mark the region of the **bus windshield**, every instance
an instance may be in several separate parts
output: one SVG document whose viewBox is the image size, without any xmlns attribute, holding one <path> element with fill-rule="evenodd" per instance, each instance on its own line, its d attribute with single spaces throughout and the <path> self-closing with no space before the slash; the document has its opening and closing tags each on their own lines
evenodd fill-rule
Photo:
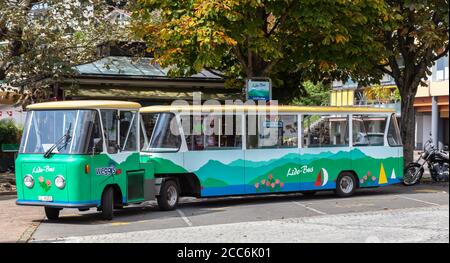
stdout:
<svg viewBox="0 0 450 263">
<path fill-rule="evenodd" d="M 94 110 L 35 110 L 28 114 L 20 148 L 20 153 L 28 153 L 43 154 L 49 151 L 49 149 L 54 148 L 50 153 L 57 154 L 86 154 L 91 152 L 95 148 L 102 148 L 103 143 L 101 130 L 99 124 L 98 112 Z"/>
</svg>

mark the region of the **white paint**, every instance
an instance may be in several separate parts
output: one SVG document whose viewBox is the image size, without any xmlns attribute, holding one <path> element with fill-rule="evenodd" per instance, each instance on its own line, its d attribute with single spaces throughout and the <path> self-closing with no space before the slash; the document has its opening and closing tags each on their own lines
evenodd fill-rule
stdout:
<svg viewBox="0 0 450 263">
<path fill-rule="evenodd" d="M 120 153 L 112 154 L 107 154 L 107 156 L 115 162 L 119 164 L 123 163 L 133 152 L 118 152 Z"/>
<path fill-rule="evenodd" d="M 176 210 L 185 223 L 190 227 L 194 226 L 193 225 L 192 222 L 188 219 L 184 213 L 184 212 L 179 209 L 176 209 Z"/>
<path fill-rule="evenodd" d="M 322 186 L 325 186 L 328 181 L 328 173 L 326 169 L 324 168 L 322 168 L 323 177 L 323 181 Z"/>
<path fill-rule="evenodd" d="M 422 203 L 431 205 L 436 206 L 440 206 L 439 204 L 435 203 L 422 200 L 414 198 L 406 197 L 407 196 L 394 195 L 397 197 L 405 199 L 414 201 Z"/>
<path fill-rule="evenodd" d="M 305 208 L 318 214 L 322 215 L 326 215 L 326 213 L 316 209 L 310 207 L 303 204 L 299 202 L 293 201 L 293 203 L 297 205 Z"/>
<path fill-rule="evenodd" d="M 392 169 L 391 177 L 389 178 L 393 179 L 396 179 L 395 171 L 396 170 Z"/>
</svg>

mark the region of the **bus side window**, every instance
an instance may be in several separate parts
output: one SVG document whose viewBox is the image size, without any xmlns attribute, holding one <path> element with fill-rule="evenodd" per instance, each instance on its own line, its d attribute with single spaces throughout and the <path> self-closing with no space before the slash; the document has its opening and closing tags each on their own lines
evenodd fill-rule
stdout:
<svg viewBox="0 0 450 263">
<path fill-rule="evenodd" d="M 111 110 L 107 109 L 109 110 L 101 110 L 101 115 L 102 121 L 105 137 L 107 151 L 109 154 L 113 154 L 118 152 L 118 133 L 117 135 L 118 130 L 118 126 L 117 117 L 118 111 L 116 110 Z"/>
<path fill-rule="evenodd" d="M 91 124 L 92 125 L 88 125 L 89 129 L 87 137 L 88 139 L 88 148 L 83 152 L 96 153 L 101 153 L 103 150 L 103 140 L 102 136 L 100 123 L 99 116 L 97 111 L 94 111 L 92 115 Z"/>
<path fill-rule="evenodd" d="M 353 138 L 353 146 L 384 146 L 384 133 L 386 125 L 386 116 L 368 115 L 353 115 L 353 132 L 352 130 Z"/>
<path fill-rule="evenodd" d="M 137 137 L 136 120 L 137 112 L 135 111 L 121 111 L 120 114 L 120 147 L 121 145 L 123 151 L 136 151 L 137 149 Z"/>
<path fill-rule="evenodd" d="M 318 147 L 344 147 L 349 145 L 348 115 L 304 115 L 302 123 L 304 138 L 303 148 Z"/>
<path fill-rule="evenodd" d="M 390 146 L 402 146 L 401 138 L 399 129 L 397 119 L 395 114 L 392 114 L 391 117 L 389 126 L 388 130 L 387 139 Z"/>
<path fill-rule="evenodd" d="M 143 113 L 141 115 L 145 130 L 148 140 L 148 144 L 143 146 L 142 151 L 159 152 L 174 152 L 178 151 L 181 145 L 181 139 L 179 134 L 178 125 L 175 114 L 171 113 Z"/>
<path fill-rule="evenodd" d="M 297 115 L 278 115 L 274 116 L 270 115 L 247 115 L 247 149 L 264 148 L 289 148 L 298 146 L 298 124 Z"/>
<path fill-rule="evenodd" d="M 231 115 L 216 115 L 212 114 L 208 115 L 204 114 L 205 115 L 196 115 L 192 116 L 184 115 L 181 116 L 182 125 L 188 149 L 192 151 L 197 151 L 209 149 L 219 150 L 228 149 L 242 148 L 242 137 L 241 116 Z"/>
</svg>

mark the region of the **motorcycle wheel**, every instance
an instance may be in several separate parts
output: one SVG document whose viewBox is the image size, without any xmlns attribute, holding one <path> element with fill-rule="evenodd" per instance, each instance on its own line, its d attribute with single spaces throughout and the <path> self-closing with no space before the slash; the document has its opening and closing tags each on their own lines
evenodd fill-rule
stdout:
<svg viewBox="0 0 450 263">
<path fill-rule="evenodd" d="M 424 172 L 423 166 L 422 168 L 421 165 L 416 163 L 411 163 L 405 168 L 404 173 L 403 180 L 403 184 L 406 186 L 411 186 L 417 184 L 420 180 Z"/>
</svg>

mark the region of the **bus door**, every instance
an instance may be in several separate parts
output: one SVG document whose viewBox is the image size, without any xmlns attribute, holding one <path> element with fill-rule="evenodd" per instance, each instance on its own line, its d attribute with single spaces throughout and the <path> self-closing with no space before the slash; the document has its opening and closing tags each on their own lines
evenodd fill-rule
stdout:
<svg viewBox="0 0 450 263">
<path fill-rule="evenodd" d="M 242 149 L 242 115 L 227 114 L 223 115 L 194 115 L 181 115 L 183 129 L 187 150 L 184 154 L 184 165 L 188 171 L 194 173 L 201 182 L 201 196 L 215 196 L 241 194 L 245 193 L 245 175 L 243 167 L 244 159 L 244 153 Z"/>
<path fill-rule="evenodd" d="M 95 165 L 94 170 L 96 174 L 93 178 L 93 192 L 102 191 L 105 185 L 110 184 L 116 184 L 120 187 L 123 197 L 125 203 L 130 202 L 144 201 L 144 169 L 141 168 L 140 164 L 138 148 L 138 117 L 137 110 L 125 110 L 101 109 L 101 114 L 102 124 L 105 141 L 102 157 L 98 159 Z"/>
<path fill-rule="evenodd" d="M 298 114 L 282 114 L 274 116 L 264 115 L 252 115 L 250 114 L 246 116 L 246 136 L 245 167 L 246 193 L 252 194 L 276 192 L 295 191 L 299 190 L 299 180 L 300 174 L 298 140 Z"/>
</svg>

